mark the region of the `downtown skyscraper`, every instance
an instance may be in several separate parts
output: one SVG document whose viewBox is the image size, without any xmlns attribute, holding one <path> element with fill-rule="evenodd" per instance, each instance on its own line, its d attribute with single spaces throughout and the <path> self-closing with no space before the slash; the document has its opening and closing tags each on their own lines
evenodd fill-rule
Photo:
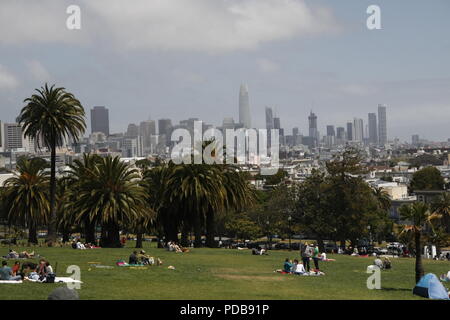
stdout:
<svg viewBox="0 0 450 320">
<path fill-rule="evenodd" d="M 97 132 L 101 132 L 108 136 L 110 132 L 109 131 L 109 111 L 106 107 L 102 106 L 95 106 L 91 111 L 91 133 Z"/>
<path fill-rule="evenodd" d="M 368 139 L 369 143 L 373 144 L 377 144 L 378 142 L 378 134 L 377 121 L 377 117 L 375 113 L 369 113 L 368 116 Z"/>
<path fill-rule="evenodd" d="M 378 108 L 378 135 L 379 141 L 378 141 L 380 145 L 383 145 L 387 143 L 387 123 L 386 110 L 386 106 L 379 103 Z"/>
<path fill-rule="evenodd" d="M 239 121 L 243 126 L 243 127 L 248 129 L 251 128 L 250 106 L 249 101 L 249 96 L 248 87 L 246 84 L 242 84 L 240 88 L 239 99 Z"/>
</svg>

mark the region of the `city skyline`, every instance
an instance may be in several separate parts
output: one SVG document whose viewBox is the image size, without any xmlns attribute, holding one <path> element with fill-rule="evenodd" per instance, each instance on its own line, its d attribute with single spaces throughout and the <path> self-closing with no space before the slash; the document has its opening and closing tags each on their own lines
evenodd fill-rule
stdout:
<svg viewBox="0 0 450 320">
<path fill-rule="evenodd" d="M 75 0 L 55 2 L 44 0 L 42 5 L 20 0 L 0 3 L 0 30 L 7 30 L 0 38 L 0 108 L 3 122 L 13 122 L 23 104 L 23 99 L 46 82 L 65 87 L 79 98 L 87 113 L 93 106 L 104 105 L 110 109 L 110 132 L 124 132 L 129 124 L 152 115 L 152 119 L 170 118 L 174 123 L 193 116 L 218 126 L 224 117 L 232 117 L 238 122 L 236 94 L 242 82 L 249 86 L 252 127 L 265 127 L 265 106 L 275 106 L 283 127 L 288 131 L 297 126 L 305 136 L 309 123 L 305 116 L 312 108 L 318 117 L 318 130 L 324 133 L 327 124 L 343 126 L 354 117 L 363 118 L 366 124 L 368 112 L 373 112 L 378 104 L 389 105 L 388 137 L 408 141 L 414 133 L 434 141 L 446 141 L 449 137 L 447 126 L 450 115 L 450 66 L 446 62 L 450 47 L 450 39 L 441 36 L 450 26 L 445 14 L 450 7 L 449 2 L 436 0 L 431 3 L 415 1 L 378 1 L 382 14 L 382 29 L 370 31 L 366 26 L 368 1 L 349 1 L 342 5 L 328 0 L 316 2 L 296 0 L 281 3 L 273 0 L 189 1 L 177 5 L 170 0 L 164 9 L 154 1 L 137 1 L 136 6 L 125 12 L 117 12 L 111 2 Z M 69 4 L 80 4 L 83 20 L 81 30 L 71 31 L 65 28 L 66 9 Z M 206 14 L 216 19 L 218 26 L 213 28 L 204 21 L 192 18 Z M 24 13 L 16 19 L 6 13 L 11 11 Z M 180 36 L 170 33 L 173 27 L 180 29 Z M 158 22 L 141 18 L 159 16 Z M 228 32 L 233 27 L 237 27 L 235 35 Z M 299 23 L 299 15 L 309 22 Z"/>
</svg>

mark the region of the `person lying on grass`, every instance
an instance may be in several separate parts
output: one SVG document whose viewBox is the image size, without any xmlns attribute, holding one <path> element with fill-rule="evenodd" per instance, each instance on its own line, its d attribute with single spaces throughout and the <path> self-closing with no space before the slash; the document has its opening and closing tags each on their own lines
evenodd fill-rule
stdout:
<svg viewBox="0 0 450 320">
<path fill-rule="evenodd" d="M 30 253 L 26 252 L 28 251 L 23 251 L 19 253 L 15 252 L 14 250 L 10 249 L 8 254 L 5 257 L 5 258 L 10 259 L 29 259 L 34 257 L 35 255 L 34 251 Z"/>
</svg>

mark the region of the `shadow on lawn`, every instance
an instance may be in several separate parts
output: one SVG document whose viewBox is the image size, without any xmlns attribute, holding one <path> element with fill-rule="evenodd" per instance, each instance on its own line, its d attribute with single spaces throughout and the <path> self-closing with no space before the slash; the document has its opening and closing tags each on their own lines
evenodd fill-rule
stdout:
<svg viewBox="0 0 450 320">
<path fill-rule="evenodd" d="M 407 291 L 412 292 L 412 289 L 400 288 L 384 288 L 384 287 L 380 289 L 383 291 Z"/>
</svg>

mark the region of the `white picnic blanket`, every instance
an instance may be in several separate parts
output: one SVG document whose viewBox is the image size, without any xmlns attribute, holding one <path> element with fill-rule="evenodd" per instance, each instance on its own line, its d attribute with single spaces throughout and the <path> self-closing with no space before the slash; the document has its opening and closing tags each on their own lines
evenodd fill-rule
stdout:
<svg viewBox="0 0 450 320">
<path fill-rule="evenodd" d="M 18 284 L 22 283 L 22 280 L 16 281 L 18 280 L 0 280 L 0 284 Z"/>
<path fill-rule="evenodd" d="M 83 283 L 82 281 L 73 279 L 74 278 L 68 277 L 55 277 L 55 283 Z M 34 282 L 43 282 L 41 281 L 32 279 L 28 279 L 29 281 Z"/>
</svg>

